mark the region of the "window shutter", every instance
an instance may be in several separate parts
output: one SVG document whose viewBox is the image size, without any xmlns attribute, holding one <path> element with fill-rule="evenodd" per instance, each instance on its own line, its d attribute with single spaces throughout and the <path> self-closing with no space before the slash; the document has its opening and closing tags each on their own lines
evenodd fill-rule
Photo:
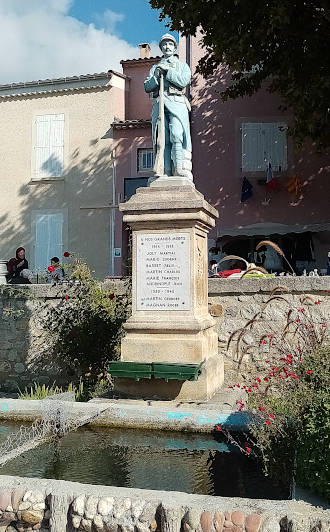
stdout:
<svg viewBox="0 0 330 532">
<path fill-rule="evenodd" d="M 261 170 L 265 167 L 264 158 L 264 138 L 261 126 L 263 124 L 257 123 L 244 123 L 242 126 L 242 171 L 255 171 Z"/>
<path fill-rule="evenodd" d="M 35 149 L 36 155 L 36 177 L 43 178 L 61 176 L 63 171 L 64 153 L 64 114 L 58 114 L 56 115 L 45 115 L 37 116 L 36 121 L 36 145 Z"/>
<path fill-rule="evenodd" d="M 277 171 L 280 167 L 282 171 L 287 169 L 287 140 L 285 128 L 287 126 L 283 123 L 275 123 L 273 124 L 269 124 L 271 130 L 268 136 L 269 144 L 268 149 L 270 161 L 272 163 L 272 167 Z"/>
<path fill-rule="evenodd" d="M 280 122 L 270 123 L 242 123 L 242 171 L 248 172 L 255 171 L 265 171 L 268 163 L 271 162 L 273 169 L 277 171 L 280 166 L 282 170 L 287 170 L 287 141 L 285 129 L 286 125 Z"/>
<path fill-rule="evenodd" d="M 57 256 L 61 259 L 63 248 L 63 217 L 62 213 L 58 213 L 54 214 L 37 214 L 35 222 L 35 267 L 39 269 L 45 269 L 50 265 L 50 260 L 53 256 Z"/>
</svg>

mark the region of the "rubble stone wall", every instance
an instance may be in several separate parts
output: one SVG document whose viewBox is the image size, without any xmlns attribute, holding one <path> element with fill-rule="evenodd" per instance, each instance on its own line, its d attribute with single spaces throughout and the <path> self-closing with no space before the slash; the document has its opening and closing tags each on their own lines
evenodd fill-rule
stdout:
<svg viewBox="0 0 330 532">
<path fill-rule="evenodd" d="M 176 492 L 164 492 L 82 484 L 64 481 L 0 476 L 0 532 L 20 532 L 37 530 L 55 532 L 187 532 L 191 531 L 202 532 L 329 532 L 330 518 L 330 510 L 323 510 L 306 503 L 293 501 L 273 501 L 192 495 Z"/>
<path fill-rule="evenodd" d="M 41 363 L 41 355 L 47 363 L 47 335 L 40 325 L 38 318 L 45 305 L 57 305 L 65 300 L 65 295 L 69 295 L 70 299 L 75 297 L 75 289 L 62 286 L 34 285 L 23 287 L 19 284 L 17 287 L 3 286 L 0 295 L 0 392 L 15 392 L 36 381 L 40 384 L 58 382 L 57 376 L 53 366 Z M 330 312 L 330 276 L 318 277 L 320 278 L 300 277 L 234 279 L 209 279 L 209 312 L 216 318 L 220 352 L 225 353 L 228 339 L 233 332 L 243 326 L 263 305 L 271 295 L 274 289 L 282 286 L 288 291 L 282 295 L 290 304 L 300 306 L 307 297 L 309 307 L 318 312 L 319 319 L 323 319 L 326 326 Z M 270 329 L 276 322 L 279 326 L 286 318 L 285 314 L 286 304 L 275 300 L 267 309 L 265 313 Z M 126 285 L 123 281 L 117 280 L 106 284 L 109 288 L 122 293 Z M 326 334 L 330 333 L 329 323 Z M 318 300 L 320 305 L 314 305 Z"/>
</svg>

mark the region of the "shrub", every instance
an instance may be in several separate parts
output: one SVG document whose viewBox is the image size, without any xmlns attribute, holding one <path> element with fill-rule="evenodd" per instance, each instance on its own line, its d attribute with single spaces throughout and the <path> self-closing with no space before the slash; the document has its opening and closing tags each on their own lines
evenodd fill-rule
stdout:
<svg viewBox="0 0 330 532">
<path fill-rule="evenodd" d="M 243 389 L 247 395 L 246 403 L 240 402 L 239 410 L 247 409 L 256 413 L 250 424 L 250 446 L 254 452 L 262 457 L 265 471 L 274 476 L 288 476 L 295 460 L 295 475 L 298 483 L 324 496 L 330 496 L 328 483 L 329 471 L 325 458 L 329 452 L 330 408 L 329 382 L 330 370 L 330 345 L 326 337 L 326 319 L 322 312 L 322 302 L 308 297 L 303 297 L 300 304 L 295 306 L 282 295 L 275 291 L 261 309 L 245 326 L 231 336 L 229 343 L 236 342 L 238 368 L 242 366 L 243 361 L 248 354 L 253 363 L 245 376 L 245 383 L 233 385 Z M 266 319 L 267 311 L 272 304 L 282 309 L 284 320 L 276 322 Z M 248 332 L 250 338 L 248 346 L 242 341 Z"/>
<path fill-rule="evenodd" d="M 74 284 L 64 293 L 63 300 L 51 307 L 47 304 L 39 313 L 41 326 L 47 331 L 50 341 L 50 345 L 47 349 L 47 357 L 51 352 L 51 357 L 58 362 L 58 366 L 63 369 L 63 373 L 78 381 L 82 376 L 89 387 L 106 372 L 108 361 L 119 358 L 119 352 L 120 342 L 123 332 L 122 326 L 129 314 L 130 308 L 130 285 L 122 296 L 102 286 L 92 277 L 92 273 L 85 262 L 76 259 L 71 266 L 71 279 Z"/>
<path fill-rule="evenodd" d="M 29 388 L 26 387 L 23 392 L 19 389 L 19 398 L 25 400 L 41 400 L 54 395 L 66 392 L 75 392 L 76 401 L 81 401 L 84 397 L 84 386 L 82 381 L 77 386 L 72 383 L 69 384 L 67 388 L 63 390 L 63 388 L 55 385 L 47 386 L 45 384 L 41 385 L 34 383 L 34 385 Z"/>
</svg>

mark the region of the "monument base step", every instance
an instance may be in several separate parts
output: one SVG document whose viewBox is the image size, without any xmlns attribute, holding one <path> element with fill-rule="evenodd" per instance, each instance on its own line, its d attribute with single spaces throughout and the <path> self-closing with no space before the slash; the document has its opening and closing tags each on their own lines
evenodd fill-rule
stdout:
<svg viewBox="0 0 330 532">
<path fill-rule="evenodd" d="M 223 359 L 221 355 L 217 355 L 208 358 L 201 367 L 201 373 L 195 381 L 187 380 L 183 381 L 178 379 L 169 378 L 167 383 L 164 377 L 158 378 L 142 378 L 137 381 L 135 377 L 129 378 L 115 378 L 114 389 L 114 394 L 122 398 L 153 400 L 190 400 L 188 401 L 200 400 L 205 401 L 211 398 L 223 385 L 224 377 Z"/>
<path fill-rule="evenodd" d="M 109 364 L 108 370 L 112 377 L 119 378 L 134 378 L 135 380 L 156 378 L 154 379 L 164 379 L 166 383 L 170 380 L 193 381 L 197 380 L 201 370 L 204 361 L 199 364 L 185 364 L 158 362 L 146 363 L 122 361 L 114 361 Z"/>
</svg>

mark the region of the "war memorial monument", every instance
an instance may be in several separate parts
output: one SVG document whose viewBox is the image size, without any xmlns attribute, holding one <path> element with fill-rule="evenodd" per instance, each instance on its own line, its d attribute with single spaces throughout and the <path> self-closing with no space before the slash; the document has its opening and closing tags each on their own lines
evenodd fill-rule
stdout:
<svg viewBox="0 0 330 532">
<path fill-rule="evenodd" d="M 136 193 L 127 202 L 120 205 L 124 220 L 132 229 L 133 252 L 132 261 L 132 314 L 125 324 L 126 333 L 121 346 L 121 361 L 113 364 L 112 373 L 115 377 L 115 390 L 120 394 L 130 397 L 188 400 L 205 400 L 212 396 L 223 383 L 223 358 L 218 353 L 218 345 L 215 321 L 208 312 L 207 234 L 214 226 L 218 213 L 195 188 L 192 171 L 192 151 L 189 118 L 190 104 L 184 92 L 191 79 L 190 66 L 178 59 L 176 39 L 168 33 L 161 38 L 159 45 L 163 55 L 160 62 L 153 66 L 144 84 L 145 91 L 153 95 L 152 130 L 154 153 L 154 177 L 150 179 L 148 187 L 137 189 Z"/>
</svg>

